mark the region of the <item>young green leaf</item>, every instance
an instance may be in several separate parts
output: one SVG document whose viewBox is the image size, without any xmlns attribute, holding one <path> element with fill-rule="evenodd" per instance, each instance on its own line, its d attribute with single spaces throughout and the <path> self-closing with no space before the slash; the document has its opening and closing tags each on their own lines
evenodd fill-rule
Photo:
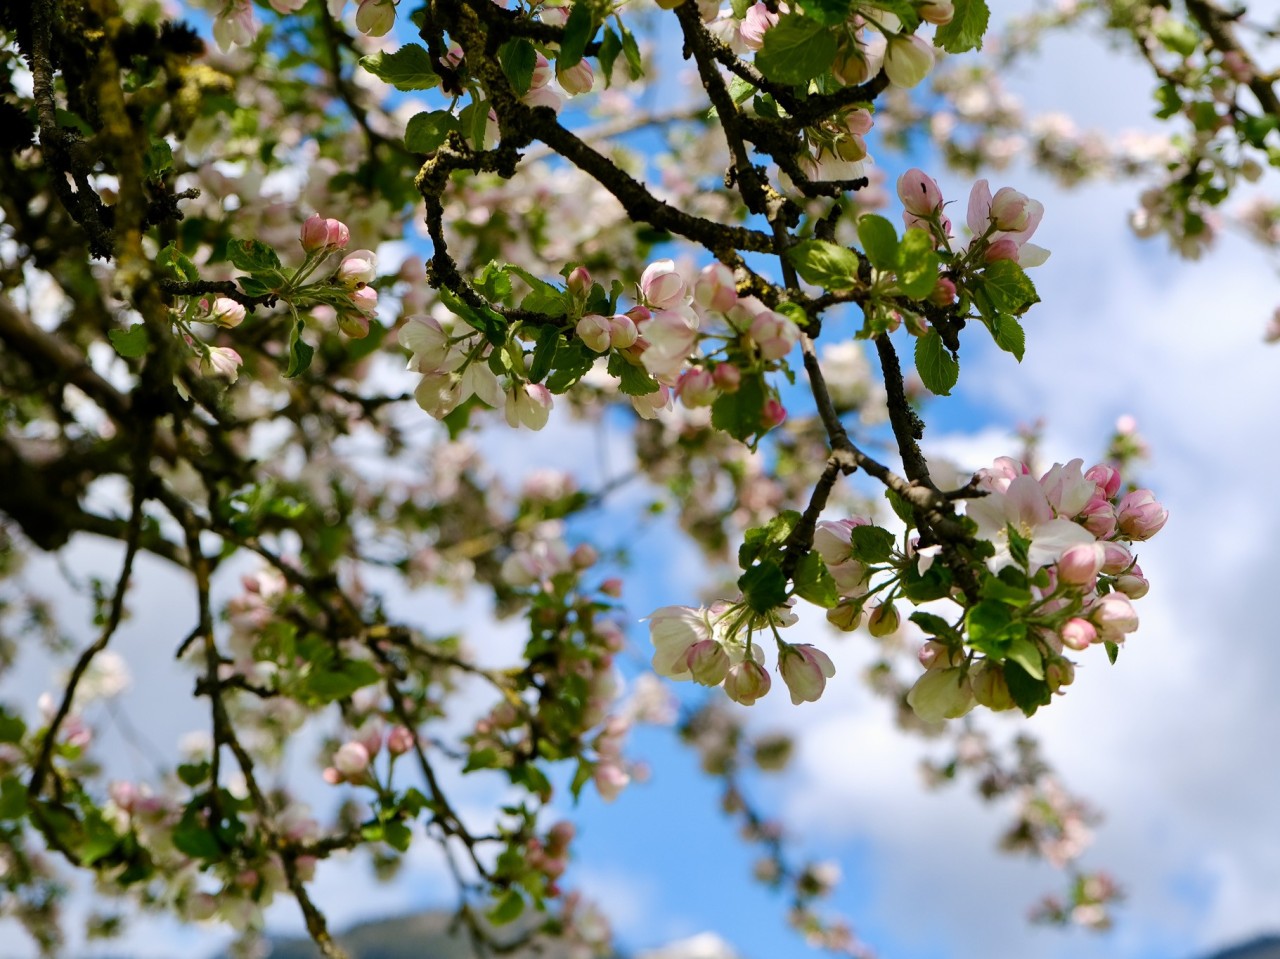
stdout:
<svg viewBox="0 0 1280 959">
<path fill-rule="evenodd" d="M 925 387 L 936 395 L 947 396 L 958 380 L 959 363 L 947 349 L 936 330 L 930 328 L 924 335 L 917 338 L 915 350 L 915 359 L 917 370 Z"/>
<path fill-rule="evenodd" d="M 899 259 L 899 242 L 895 228 L 886 218 L 871 214 L 865 214 L 859 218 L 857 225 L 858 235 L 866 254 L 872 265 L 882 270 L 890 270 L 897 267 Z"/>
<path fill-rule="evenodd" d="M 765 77 L 775 82 L 787 85 L 802 84 L 826 72 L 834 61 L 837 49 L 836 35 L 822 24 L 803 16 L 789 14 L 782 17 L 777 24 L 765 33 L 762 47 L 755 57 L 755 65 Z"/>
<path fill-rule="evenodd" d="M 821 240 L 812 239 L 803 241 L 788 249 L 786 256 L 804 280 L 828 290 L 840 290 L 852 288 L 857 280 L 859 261 L 856 253 L 837 244 Z"/>
<path fill-rule="evenodd" d="M 947 24 L 938 26 L 934 41 L 935 45 L 941 47 L 950 53 L 962 53 L 974 49 L 981 49 L 983 37 L 986 32 L 990 14 L 986 0 L 954 0 L 954 11 L 952 20 Z"/>
<path fill-rule="evenodd" d="M 990 299 L 990 303 L 998 312 L 1020 315 L 1040 300 L 1033 283 L 1019 264 L 1012 260 L 999 260 L 988 265 L 980 275 L 982 279 L 982 289 Z"/>
<path fill-rule="evenodd" d="M 381 51 L 374 55 L 361 58 L 360 65 L 375 76 L 399 90 L 404 91 L 431 89 L 440 83 L 439 78 L 434 69 L 429 52 L 421 45 L 408 42 L 392 53 Z"/>
<path fill-rule="evenodd" d="M 579 63 L 582 59 L 586 48 L 596 31 L 597 27 L 590 5 L 582 0 L 574 3 L 564 28 L 564 33 L 556 63 L 557 70 L 569 69 Z"/>
<path fill-rule="evenodd" d="M 439 149 L 450 132 L 460 129 L 460 120 L 447 109 L 430 112 L 421 112 L 411 118 L 405 128 L 404 140 L 406 149 L 415 154 L 430 154 Z"/>
<path fill-rule="evenodd" d="M 929 295 L 937 284 L 940 260 L 934 249 L 933 240 L 928 232 L 912 227 L 906 231 L 898 250 L 898 286 L 906 296 L 916 299 L 923 299 Z"/>
<path fill-rule="evenodd" d="M 834 608 L 839 601 L 839 593 L 835 582 L 818 553 L 810 550 L 797 565 L 792 579 L 795 595 L 824 609 Z"/>
<path fill-rule="evenodd" d="M 503 45 L 499 52 L 499 60 L 503 70 L 517 95 L 522 96 L 530 91 L 534 71 L 537 61 L 537 52 L 529 41 L 522 38 L 516 38 Z"/>
<path fill-rule="evenodd" d="M 284 374 L 287 379 L 295 377 L 308 370 L 314 355 L 314 349 L 301 338 L 304 327 L 303 321 L 298 321 L 292 329 L 288 348 L 289 360 Z"/>
<path fill-rule="evenodd" d="M 263 272 L 281 268 L 282 264 L 273 248 L 257 240 L 249 240 L 231 239 L 227 245 L 227 256 L 234 267 L 247 273 Z"/>
<path fill-rule="evenodd" d="M 138 324 L 126 330 L 108 330 L 108 336 L 113 347 L 120 356 L 126 358 L 137 358 L 145 355 L 148 350 L 150 343 L 148 332 L 144 324 Z"/>
</svg>

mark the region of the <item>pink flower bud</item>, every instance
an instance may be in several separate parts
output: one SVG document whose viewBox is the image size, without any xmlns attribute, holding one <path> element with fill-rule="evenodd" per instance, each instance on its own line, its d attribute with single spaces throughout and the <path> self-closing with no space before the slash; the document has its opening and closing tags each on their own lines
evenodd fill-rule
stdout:
<svg viewBox="0 0 1280 959">
<path fill-rule="evenodd" d="M 593 284 L 591 275 L 585 267 L 579 266 L 570 272 L 566 280 L 566 288 L 570 294 L 579 299 L 585 298 L 589 294 Z"/>
<path fill-rule="evenodd" d="M 246 308 L 236 301 L 227 297 L 217 297 L 214 301 L 210 310 L 210 320 L 217 325 L 229 329 L 237 327 L 246 318 Z"/>
<path fill-rule="evenodd" d="M 371 314 L 376 312 L 378 297 L 377 290 L 370 286 L 363 286 L 351 292 L 350 297 L 352 302 L 358 310 L 365 314 Z M 367 317 L 364 323 L 364 333 L 359 334 L 359 336 L 367 335 L 368 327 Z M 347 329 L 348 334 L 355 336 L 356 334 Z M 340 315 L 339 319 L 340 323 L 342 319 Z"/>
<path fill-rule="evenodd" d="M 576 830 L 573 823 L 568 821 L 559 821 L 548 832 L 549 849 L 559 854 L 567 847 L 575 836 Z"/>
<path fill-rule="evenodd" d="M 1071 685 L 1075 677 L 1075 667 L 1070 661 L 1062 657 L 1053 657 L 1044 666 L 1045 680 L 1051 692 L 1057 692 L 1060 688 Z"/>
<path fill-rule="evenodd" d="M 1019 245 L 1011 237 L 1000 237 L 995 239 L 987 246 L 984 257 L 987 262 L 995 262 L 1001 260 L 1018 260 Z"/>
<path fill-rule="evenodd" d="M 1070 547 L 1063 552 L 1058 562 L 1057 573 L 1060 580 L 1072 586 L 1089 587 L 1093 585 L 1105 561 L 1105 549 L 1101 543 L 1080 543 Z"/>
<path fill-rule="evenodd" d="M 995 195 L 991 202 L 990 217 L 999 231 L 1020 232 L 1028 227 L 1033 208 L 1033 202 L 1024 194 L 1010 187 L 1002 187 Z"/>
<path fill-rule="evenodd" d="M 344 778 L 354 779 L 361 778 L 370 765 L 370 757 L 368 749 L 360 742 L 351 741 L 342 745 L 335 753 L 333 757 L 333 766 Z"/>
<path fill-rule="evenodd" d="M 1116 528 L 1116 517 L 1115 510 L 1111 503 L 1099 496 L 1090 501 L 1078 515 L 1087 530 L 1100 539 L 1105 539 L 1111 536 Z"/>
<path fill-rule="evenodd" d="M 834 676 L 835 668 L 826 653 L 810 644 L 784 645 L 780 653 L 778 668 L 790 693 L 793 704 L 818 701 L 825 689 L 827 679 Z"/>
<path fill-rule="evenodd" d="M 694 302 L 703 309 L 722 313 L 726 312 L 736 304 L 738 297 L 733 272 L 724 264 L 717 262 L 704 267 L 695 283 L 694 294 Z"/>
<path fill-rule="evenodd" d="M 939 277 L 933 291 L 929 294 L 929 301 L 934 305 L 944 308 L 954 304 L 957 293 L 957 289 L 953 281 L 945 277 Z"/>
<path fill-rule="evenodd" d="M 694 643 L 685 655 L 685 665 L 697 683 L 707 686 L 716 686 L 724 681 L 731 665 L 730 658 L 722 645 L 713 639 L 707 639 Z"/>
<path fill-rule="evenodd" d="M 544 6 L 539 15 L 539 19 L 544 23 L 554 26 L 564 26 L 567 22 L 570 10 L 566 7 L 550 7 Z"/>
<path fill-rule="evenodd" d="M 782 403 L 776 397 L 770 397 L 764 402 L 761 412 L 761 419 L 768 430 L 781 425 L 786 419 L 787 413 Z"/>
<path fill-rule="evenodd" d="M 561 87 L 571 96 L 584 94 L 590 92 L 594 85 L 594 73 L 588 61 L 584 58 L 576 65 L 567 69 L 558 71 L 557 76 Z"/>
<path fill-rule="evenodd" d="M 1140 599 L 1149 592 L 1150 585 L 1143 573 L 1140 566 L 1135 563 L 1127 572 L 1120 574 L 1115 583 L 1115 589 L 1132 599 Z"/>
<path fill-rule="evenodd" d="M 586 569 L 596 564 L 599 559 L 599 555 L 595 548 L 589 544 L 583 543 L 577 546 L 570 555 L 570 561 L 574 568 L 581 570 Z"/>
<path fill-rule="evenodd" d="M 399 756 L 413 749 L 416 739 L 416 733 L 404 726 L 394 726 L 387 736 L 386 744 L 389 753 L 393 756 Z"/>
<path fill-rule="evenodd" d="M 358 250 L 346 256 L 342 261 L 337 272 L 337 281 L 352 289 L 360 284 L 369 284 L 376 278 L 376 255 L 368 250 Z"/>
<path fill-rule="evenodd" d="M 685 300 L 686 290 L 684 282 L 677 271 L 673 259 L 662 259 L 654 262 L 647 267 L 641 277 L 640 286 L 642 297 L 651 309 L 668 310 L 680 305 Z"/>
<path fill-rule="evenodd" d="M 686 407 L 691 408 L 711 405 L 719 394 L 711 374 L 705 368 L 696 367 L 685 370 L 679 377 L 676 388 L 676 395 Z"/>
<path fill-rule="evenodd" d="M 596 766 L 592 777 L 598 792 L 605 801 L 610 802 L 616 798 L 630 781 L 630 777 L 626 772 L 617 762 L 609 760 L 601 760 Z"/>
<path fill-rule="evenodd" d="M 1103 543 L 1105 554 L 1102 572 L 1111 575 L 1115 575 L 1123 572 L 1128 569 L 1133 562 L 1133 555 L 1124 545 L 1116 542 Z"/>
<path fill-rule="evenodd" d="M 891 635 L 897 631 L 900 625 L 900 616 L 894 604 L 890 602 L 877 605 L 872 611 L 868 620 L 868 630 L 874 637 L 885 637 Z"/>
<path fill-rule="evenodd" d="M 716 385 L 722 392 L 733 393 L 737 391 L 741 382 L 741 371 L 731 363 L 719 363 L 711 373 Z"/>
<path fill-rule="evenodd" d="M 1097 632 L 1094 626 L 1088 620 L 1076 617 L 1067 621 L 1061 629 L 1061 639 L 1064 645 L 1077 651 L 1086 649 L 1090 645 L 1097 641 Z"/>
<path fill-rule="evenodd" d="M 611 345 L 618 349 L 624 350 L 634 346 L 639 336 L 635 320 L 629 313 L 625 314 L 616 314 L 609 318 L 610 336 Z"/>
<path fill-rule="evenodd" d="M 897 182 L 897 192 L 906 212 L 922 217 L 927 217 L 941 209 L 944 203 L 937 182 L 917 168 L 912 168 L 900 176 Z"/>
<path fill-rule="evenodd" d="M 766 360 L 778 360 L 788 355 L 800 336 L 799 327 L 786 316 L 771 310 L 766 310 L 755 317 L 750 326 L 750 336 L 756 343 L 762 358 Z"/>
<path fill-rule="evenodd" d="M 531 79 L 531 89 L 538 89 L 546 86 L 552 78 L 553 74 L 553 70 L 549 62 L 543 54 L 537 52 L 535 60 L 535 65 Z"/>
<path fill-rule="evenodd" d="M 546 425 L 553 402 L 551 392 L 543 384 L 525 383 L 519 385 L 507 395 L 505 413 L 508 424 L 513 428 L 523 427 L 533 430 L 540 430 Z"/>
<path fill-rule="evenodd" d="M 1125 635 L 1138 629 L 1139 621 L 1128 597 L 1120 593 L 1113 592 L 1101 597 L 1090 613 L 1090 617 L 1096 626 L 1102 639 L 1116 643 L 1122 642 Z"/>
<path fill-rule="evenodd" d="M 746 660 L 729 669 L 724 681 L 725 692 L 734 701 L 740 704 L 749 706 L 768 693 L 771 683 L 768 673 L 758 664 L 750 660 Z"/>
<path fill-rule="evenodd" d="M 1109 465 L 1099 464 L 1092 467 L 1084 473 L 1085 478 L 1090 480 L 1098 486 L 1104 498 L 1109 500 L 1114 498 L 1119 491 L 1122 482 L 1120 472 Z"/>
<path fill-rule="evenodd" d="M 826 616 L 829 623 L 841 631 L 850 632 L 856 630 L 861 623 L 863 614 L 863 606 L 861 602 L 845 600 L 828 610 Z"/>
<path fill-rule="evenodd" d="M 225 379 L 233 383 L 237 380 L 240 367 L 243 361 L 240 355 L 233 349 L 225 347 L 210 347 L 208 355 L 204 359 L 204 367 L 207 372 Z"/>
<path fill-rule="evenodd" d="M 896 36 L 889 39 L 884 58 L 883 68 L 891 83 L 897 87 L 909 88 L 918 85 L 930 71 L 935 63 L 932 47 L 922 38 L 914 35 L 909 37 Z"/>
<path fill-rule="evenodd" d="M 1156 534 L 1166 524 L 1168 513 L 1155 498 L 1153 492 L 1147 489 L 1139 489 L 1125 495 L 1120 501 L 1117 508 L 1117 518 L 1119 528 L 1123 534 L 1134 540 L 1145 540 Z"/>
<path fill-rule="evenodd" d="M 353 339 L 361 339 L 368 336 L 370 325 L 369 315 L 363 311 L 365 307 L 361 306 L 359 311 L 345 311 L 337 315 L 337 323 L 340 331 Z M 365 288 L 353 294 L 353 302 L 359 300 L 365 303 L 372 301 L 371 311 L 376 305 L 376 291 L 371 288 Z"/>
<path fill-rule="evenodd" d="M 621 596 L 623 587 L 623 582 L 620 578 L 612 577 L 603 581 L 600 586 L 600 592 L 605 595 L 613 598 L 617 598 Z"/>
<path fill-rule="evenodd" d="M 944 25 L 950 23 L 954 16 L 954 5 L 952 0 L 927 0 L 916 9 L 923 20 L 936 25 Z"/>
<path fill-rule="evenodd" d="M 304 222 L 301 231 L 301 243 L 305 252 L 330 252 L 345 248 L 350 240 L 349 231 L 345 224 L 335 219 L 321 217 L 317 214 L 310 217 Z"/>
<path fill-rule="evenodd" d="M 610 319 L 598 314 L 585 314 L 576 325 L 576 332 L 579 337 L 588 348 L 598 353 L 605 353 L 610 349 L 612 328 Z"/>
</svg>

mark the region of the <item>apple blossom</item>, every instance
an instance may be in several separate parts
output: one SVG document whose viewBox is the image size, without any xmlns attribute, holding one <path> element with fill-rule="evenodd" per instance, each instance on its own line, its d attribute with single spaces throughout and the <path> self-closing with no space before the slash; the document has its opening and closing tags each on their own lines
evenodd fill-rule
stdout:
<svg viewBox="0 0 1280 959">
<path fill-rule="evenodd" d="M 1146 489 L 1139 489 L 1126 494 L 1120 501 L 1117 508 L 1117 521 L 1120 531 L 1134 540 L 1146 540 L 1162 529 L 1168 519 L 1168 511 L 1161 506 L 1151 491 Z"/>
<path fill-rule="evenodd" d="M 934 66 L 934 56 L 932 47 L 923 39 L 914 35 L 905 37 L 899 35 L 890 38 L 884 56 L 883 69 L 892 84 L 899 87 L 910 88 L 920 83 Z"/>
<path fill-rule="evenodd" d="M 203 367 L 207 372 L 225 379 L 232 383 L 236 382 L 243 361 L 239 353 L 230 347 L 209 347 L 208 351 L 203 360 Z"/>
<path fill-rule="evenodd" d="M 676 269 L 674 261 L 669 259 L 654 261 L 645 269 L 640 282 L 640 292 L 645 304 L 652 310 L 668 310 L 676 308 L 685 302 L 687 293 L 684 281 Z"/>
<path fill-rule="evenodd" d="M 749 706 L 768 693 L 771 683 L 769 675 L 759 664 L 752 660 L 745 660 L 730 667 L 724 681 L 724 690 L 732 700 L 742 705 Z"/>
<path fill-rule="evenodd" d="M 359 0 L 356 15 L 356 27 L 360 32 L 373 37 L 380 37 L 389 33 L 394 26 L 396 18 L 396 0 Z"/>
<path fill-rule="evenodd" d="M 806 644 L 783 644 L 780 648 L 778 669 L 790 693 L 793 704 L 817 701 L 825 690 L 827 680 L 835 675 L 835 668 L 828 656 L 816 647 Z"/>
<path fill-rule="evenodd" d="M 302 247 L 307 253 L 332 252 L 346 248 L 350 239 L 350 232 L 346 225 L 337 219 L 321 217 L 316 213 L 303 222 L 300 237 Z"/>
<path fill-rule="evenodd" d="M 977 704 L 967 673 L 962 667 L 926 670 L 907 693 L 907 703 L 923 722 L 937 723 L 950 718 L 957 718 L 966 714 Z"/>
<path fill-rule="evenodd" d="M 553 403 L 551 392 L 543 384 L 525 383 L 519 385 L 506 395 L 505 412 L 507 423 L 513 428 L 523 427 L 533 430 L 540 430 L 546 425 Z M 475 369 L 478 365 L 474 364 L 468 369 Z"/>
<path fill-rule="evenodd" d="M 762 2 L 757 2 L 748 8 L 741 24 L 740 31 L 742 41 L 748 50 L 758 50 L 762 48 L 765 33 L 778 23 L 779 17 L 777 13 L 773 13 Z"/>
<path fill-rule="evenodd" d="M 1060 635 L 1064 645 L 1077 651 L 1086 649 L 1093 643 L 1097 641 L 1097 631 L 1093 624 L 1086 619 L 1077 617 L 1069 620 L 1061 627 Z"/>
<path fill-rule="evenodd" d="M 210 322 L 222 327 L 230 329 L 238 326 L 246 318 L 246 308 L 238 302 L 226 297 L 217 297 L 210 308 Z"/>
</svg>

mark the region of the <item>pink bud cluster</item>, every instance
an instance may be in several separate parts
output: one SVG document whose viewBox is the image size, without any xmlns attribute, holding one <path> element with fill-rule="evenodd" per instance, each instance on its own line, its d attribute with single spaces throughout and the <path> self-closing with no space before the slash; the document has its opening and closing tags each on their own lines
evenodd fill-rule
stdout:
<svg viewBox="0 0 1280 959">
<path fill-rule="evenodd" d="M 707 607 L 667 606 L 648 616 L 651 641 L 655 650 L 651 665 L 658 674 L 674 680 L 690 680 L 708 687 L 721 686 L 731 700 L 749 706 L 768 693 L 773 682 L 763 665 L 763 650 L 751 640 L 755 620 L 742 605 L 721 601 Z M 816 701 L 822 694 L 828 680 L 836 670 L 826 653 L 808 644 L 789 644 L 779 641 L 777 668 L 795 703 Z M 785 606 L 762 618 L 778 628 L 793 624 L 798 618 Z"/>
</svg>

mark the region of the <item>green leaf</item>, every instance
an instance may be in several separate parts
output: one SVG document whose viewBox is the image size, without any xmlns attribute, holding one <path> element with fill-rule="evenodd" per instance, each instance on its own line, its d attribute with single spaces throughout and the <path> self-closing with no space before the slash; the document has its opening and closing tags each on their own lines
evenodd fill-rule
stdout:
<svg viewBox="0 0 1280 959">
<path fill-rule="evenodd" d="M 176 766 L 176 772 L 180 781 L 190 787 L 194 787 L 209 779 L 211 771 L 211 764 L 206 761 L 196 763 L 186 763 Z"/>
<path fill-rule="evenodd" d="M 961 640 L 960 634 L 943 618 L 934 614 L 921 611 L 916 611 L 908 619 L 917 625 L 928 635 L 937 636 L 949 641 L 954 644 L 958 644 Z"/>
<path fill-rule="evenodd" d="M 762 375 L 757 374 L 744 377 L 738 390 L 732 393 L 722 394 L 712 403 L 712 425 L 745 443 L 762 431 L 762 416 L 765 397 L 765 387 Z"/>
<path fill-rule="evenodd" d="M 20 780 L 15 777 L 7 777 L 0 781 L 0 821 L 15 820 L 20 818 L 26 813 L 28 796 L 26 788 Z"/>
<path fill-rule="evenodd" d="M 1016 318 L 1010 315 L 1001 313 L 997 315 L 988 322 L 992 335 L 997 345 L 1003 350 L 1012 354 L 1021 363 L 1025 350 L 1025 333 L 1021 325 Z"/>
<path fill-rule="evenodd" d="M 472 327 L 482 333 L 491 344 L 500 348 L 506 341 L 506 322 L 497 314 L 490 309 L 478 310 L 474 308 L 444 286 L 437 290 L 437 295 L 445 307 L 460 317 Z"/>
<path fill-rule="evenodd" d="M 1180 112 L 1182 105 L 1181 95 L 1177 86 L 1172 83 L 1165 83 L 1157 88 L 1154 95 L 1160 107 L 1154 115 L 1159 119 L 1167 119 Z"/>
<path fill-rule="evenodd" d="M 748 607 L 757 613 L 763 614 L 782 606 L 786 601 L 787 595 L 786 591 L 787 581 L 779 566 L 771 560 L 766 560 L 750 568 L 739 577 L 737 584 Z"/>
<path fill-rule="evenodd" d="M 1029 588 L 1024 584 L 1020 586 L 1010 583 L 999 577 L 987 574 L 982 583 L 981 592 L 984 599 L 996 600 L 1006 605 L 1016 607 L 1026 607 L 1031 601 L 1031 594 Z M 1007 567 L 1012 572 L 1014 567 Z"/>
<path fill-rule="evenodd" d="M 856 285 L 859 262 L 857 254 L 846 248 L 830 242 L 814 239 L 803 241 L 788 249 L 785 255 L 804 280 L 828 290 L 848 289 Z"/>
<path fill-rule="evenodd" d="M 443 143 L 450 132 L 461 129 L 460 119 L 447 109 L 430 112 L 420 112 L 410 119 L 405 129 L 404 140 L 406 149 L 415 154 L 433 154 Z"/>
<path fill-rule="evenodd" d="M 553 365 L 555 370 L 548 377 L 545 384 L 552 393 L 561 394 L 577 383 L 592 367 L 598 355 L 591 351 L 578 340 L 567 340 L 559 343 Z"/>
<path fill-rule="evenodd" d="M 872 265 L 882 270 L 890 270 L 897 267 L 899 259 L 898 251 L 899 243 L 896 231 L 892 223 L 885 218 L 874 214 L 865 214 L 858 219 L 857 231 L 865 252 Z"/>
<path fill-rule="evenodd" d="M 632 80 L 639 80 L 644 74 L 642 57 L 638 44 L 634 35 L 623 26 L 621 30 L 622 40 L 622 51 L 624 55 L 629 69 L 629 73 Z"/>
<path fill-rule="evenodd" d="M 494 747 L 484 747 L 470 753 L 463 769 L 463 773 L 481 769 L 499 768 L 501 758 Z"/>
<path fill-rule="evenodd" d="M 618 55 L 622 53 L 623 45 L 621 40 L 612 28 L 606 28 L 602 38 L 600 49 L 597 56 L 601 69 L 606 81 L 606 87 L 610 85 L 614 66 Z"/>
<path fill-rule="evenodd" d="M 520 892 L 514 889 L 509 889 L 495 905 L 487 912 L 486 916 L 490 923 L 496 926 L 505 925 L 519 918 L 525 907 L 525 902 Z"/>
<path fill-rule="evenodd" d="M 1006 653 L 1006 660 L 1016 663 L 1030 676 L 1038 680 L 1044 680 L 1043 659 L 1040 652 L 1035 645 L 1025 638 L 1015 638 L 1011 642 Z"/>
<path fill-rule="evenodd" d="M 402 853 L 408 850 L 412 840 L 412 830 L 405 824 L 397 820 L 385 822 L 383 840 L 393 848 Z"/>
<path fill-rule="evenodd" d="M 1005 678 L 1015 704 L 1028 716 L 1034 715 L 1039 706 L 1048 704 L 1051 699 L 1051 692 L 1045 682 L 1030 675 L 1016 662 L 1009 661 L 1004 664 Z"/>
<path fill-rule="evenodd" d="M 113 347 L 118 354 L 125 358 L 137 358 L 146 354 L 149 348 L 150 342 L 148 332 L 144 324 L 138 324 L 126 330 L 108 330 L 108 336 Z"/>
<path fill-rule="evenodd" d="M 797 565 L 793 578 L 794 591 L 797 596 L 822 608 L 829 609 L 835 607 L 839 601 L 839 594 L 836 584 L 817 551 L 810 550 Z"/>
<path fill-rule="evenodd" d="M 629 396 L 641 396 L 650 394 L 659 389 L 659 384 L 644 368 L 633 363 L 617 352 L 611 352 L 608 359 L 608 372 L 619 379 L 621 392 Z"/>
<path fill-rule="evenodd" d="M 853 557 L 866 564 L 881 563 L 890 559 L 894 543 L 894 536 L 889 531 L 873 525 L 856 525 L 851 529 L 850 539 Z"/>
<path fill-rule="evenodd" d="M 1114 665 L 1118 657 L 1119 645 L 1110 641 L 1104 641 L 1104 647 L 1110 664 Z"/>
<path fill-rule="evenodd" d="M 21 741 L 26 732 L 26 725 L 23 719 L 19 716 L 11 714 L 0 707 L 0 743 L 17 743 Z"/>
<path fill-rule="evenodd" d="M 537 52 L 530 42 L 522 38 L 516 38 L 503 45 L 499 51 L 499 59 L 503 70 L 517 95 L 522 96 L 529 92 L 537 60 Z"/>
<path fill-rule="evenodd" d="M 965 626 L 971 646 L 983 652 L 994 655 L 1003 655 L 1012 641 L 1026 637 L 1026 624 L 1015 618 L 1013 609 L 998 601 L 984 599 L 969 609 L 965 616 Z"/>
<path fill-rule="evenodd" d="M 738 20 L 744 19 L 747 12 L 753 4 L 753 0 L 731 0 L 731 8 L 734 18 Z"/>
<path fill-rule="evenodd" d="M 314 355 L 314 349 L 300 337 L 305 327 L 300 319 L 294 326 L 291 331 L 288 349 L 289 359 L 284 375 L 287 379 L 299 376 L 309 368 Z"/>
<path fill-rule="evenodd" d="M 803 0 L 801 5 L 805 15 L 814 21 L 825 26 L 838 26 L 847 20 L 853 5 L 851 0 Z"/>
<path fill-rule="evenodd" d="M 147 179 L 158 177 L 162 173 L 172 168 L 173 164 L 173 152 L 167 141 L 158 138 L 152 140 L 144 157 L 144 174 Z"/>
<path fill-rule="evenodd" d="M 209 860 L 217 859 L 221 854 L 221 848 L 214 833 L 204 821 L 205 798 L 201 796 L 194 799 L 187 807 L 178 825 L 172 832 L 172 844 L 181 852 L 194 859 Z"/>
<path fill-rule="evenodd" d="M 936 330 L 931 328 L 924 335 L 917 338 L 915 349 L 915 359 L 917 370 L 925 387 L 936 395 L 947 396 L 958 380 L 959 366 L 958 362 L 946 348 Z"/>
<path fill-rule="evenodd" d="M 539 383 L 544 379 L 551 370 L 553 361 L 559 345 L 562 339 L 560 329 L 551 325 L 540 327 L 528 374 L 530 382 Z"/>
<path fill-rule="evenodd" d="M 898 285 L 905 295 L 914 299 L 923 299 L 929 296 L 937 284 L 940 260 L 933 246 L 933 239 L 926 231 L 915 228 L 907 230 L 899 246 L 897 267 Z"/>
<path fill-rule="evenodd" d="M 578 0 L 573 6 L 565 25 L 559 53 L 556 60 L 557 71 L 571 68 L 582 60 L 586 48 L 596 31 L 597 26 L 590 5 L 582 0 Z"/>
<path fill-rule="evenodd" d="M 404 91 L 432 89 L 440 82 L 429 53 L 422 45 L 411 43 L 402 46 L 393 53 L 382 52 L 361 58 L 360 65 L 375 76 L 399 90 Z"/>
<path fill-rule="evenodd" d="M 981 49 L 983 37 L 987 29 L 990 14 L 986 0 L 955 0 L 953 18 L 948 24 L 937 26 L 934 43 L 950 53 L 962 53 L 974 49 Z"/>
<path fill-rule="evenodd" d="M 1154 28 L 1154 35 L 1167 49 L 1183 57 L 1189 57 L 1196 51 L 1199 45 L 1199 37 L 1189 24 L 1173 16 L 1165 16 L 1160 19 Z"/>
<path fill-rule="evenodd" d="M 777 553 L 775 547 L 779 547 L 788 539 L 801 518 L 801 514 L 794 510 L 784 510 L 772 518 L 763 526 L 750 528 L 745 532 L 738 553 L 739 567 L 745 570 L 749 568 L 761 557 L 770 552 Z"/>
<path fill-rule="evenodd" d="M 919 574 L 917 564 L 911 564 L 904 570 L 901 581 L 903 593 L 913 604 L 918 604 L 950 596 L 952 582 L 950 573 L 942 563 L 934 562 L 924 575 Z"/>
<path fill-rule="evenodd" d="M 565 315 L 570 304 L 567 291 L 541 279 L 527 270 L 515 265 L 507 264 L 505 269 L 521 278 L 533 291 L 521 301 L 521 308 L 556 316 Z"/>
<path fill-rule="evenodd" d="M 826 72 L 834 61 L 837 50 L 837 38 L 826 26 L 811 19 L 794 14 L 789 14 L 782 17 L 777 24 L 765 33 L 762 49 L 755 56 L 755 65 L 769 80 L 786 85 L 802 84 Z"/>
<path fill-rule="evenodd" d="M 376 683 L 382 678 L 372 663 L 356 660 L 348 660 L 335 662 L 331 667 L 318 668 L 315 663 L 305 677 L 305 688 L 316 699 L 322 702 L 334 702 L 348 697 L 358 690 Z"/>
<path fill-rule="evenodd" d="M 914 526 L 915 522 L 914 510 L 904 498 L 892 490 L 886 488 L 885 497 L 893 511 L 902 521 L 910 526 Z"/>
<path fill-rule="evenodd" d="M 254 273 L 280 269 L 282 265 L 274 249 L 259 241 L 232 239 L 227 244 L 227 257 L 236 268 L 248 273 Z"/>
<path fill-rule="evenodd" d="M 982 281 L 982 289 L 989 298 L 992 305 L 998 312 L 1019 315 L 1023 313 L 1032 305 L 1040 301 L 1034 285 L 1021 266 L 1012 260 L 998 260 L 985 268 L 981 275 Z"/>
<path fill-rule="evenodd" d="M 178 249 L 176 245 L 171 242 L 162 249 L 157 256 L 156 263 L 158 267 L 170 273 L 175 279 L 193 282 L 200 280 L 199 271 L 193 261 Z"/>
</svg>

